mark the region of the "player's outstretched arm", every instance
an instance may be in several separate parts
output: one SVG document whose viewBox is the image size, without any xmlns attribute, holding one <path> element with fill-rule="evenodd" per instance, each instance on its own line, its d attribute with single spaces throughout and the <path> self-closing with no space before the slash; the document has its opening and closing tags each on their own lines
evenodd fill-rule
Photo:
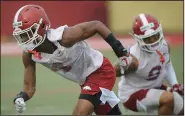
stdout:
<svg viewBox="0 0 185 116">
<path fill-rule="evenodd" d="M 90 37 L 91 37 L 97 33 L 101 36 L 101 37 L 106 38 L 111 32 L 104 24 L 99 21 L 90 21 L 88 22 L 84 22 L 71 27 L 65 28 L 61 42 L 62 45 L 67 47 L 70 46 L 71 46 L 77 42 L 80 41 L 87 39 Z"/>
<path fill-rule="evenodd" d="M 127 66 L 129 67 L 125 67 L 124 70 L 124 74 L 127 74 L 135 72 L 137 70 L 139 63 L 136 57 L 131 54 L 130 55 L 132 58 L 131 63 Z M 116 72 L 116 76 L 119 77 L 122 75 L 121 71 L 120 64 L 118 61 L 116 64 L 115 62 L 114 68 Z"/>
<path fill-rule="evenodd" d="M 27 93 L 30 99 L 34 94 L 36 89 L 35 90 L 36 84 L 36 66 L 34 61 L 32 61 L 31 56 L 31 54 L 25 53 L 23 53 L 23 63 L 25 68 L 24 75 L 24 89 L 23 91 Z"/>
<path fill-rule="evenodd" d="M 102 22 L 98 21 L 89 21 L 91 22 L 86 22 L 78 24 L 72 27 L 65 28 L 63 34 L 62 39 L 59 41 L 61 45 L 66 47 L 70 47 L 77 42 L 87 39 L 92 36 L 96 34 L 96 33 L 100 35 L 112 48 L 117 56 L 120 57 L 125 56 L 127 55 L 127 51 L 122 45 L 119 40 L 116 40 L 116 39 L 112 33 Z"/>
<path fill-rule="evenodd" d="M 170 91 L 175 91 L 181 95 L 183 95 L 184 97 L 183 87 L 184 86 L 178 83 L 175 71 L 171 61 L 169 57 L 169 61 L 167 61 L 167 63 L 165 67 L 166 71 L 166 77 L 165 78 L 171 87 L 172 87 Z M 168 45 L 168 52 L 170 55 L 170 47 L 169 43 L 167 43 Z"/>
<path fill-rule="evenodd" d="M 166 72 L 166 77 L 165 78 L 168 82 L 170 85 L 171 86 L 176 85 L 174 84 L 178 84 L 176 76 L 172 63 L 170 59 L 170 55 L 169 56 L 169 60 L 167 62 L 166 67 L 165 65 L 166 70 L 167 74 Z M 166 43 L 168 47 L 168 53 L 170 54 L 170 46 L 168 42 L 166 40 Z"/>
<path fill-rule="evenodd" d="M 14 99 L 14 102 L 16 109 L 19 113 L 23 112 L 26 108 L 26 104 L 24 102 L 28 100 L 33 96 L 35 92 L 36 78 L 36 73 L 35 68 L 36 70 L 35 64 L 36 63 L 31 60 L 31 55 L 27 53 L 24 52 L 22 57 L 24 66 L 25 67 L 24 74 L 24 86 L 23 91 L 22 91 L 18 94 L 17 95 Z"/>
</svg>

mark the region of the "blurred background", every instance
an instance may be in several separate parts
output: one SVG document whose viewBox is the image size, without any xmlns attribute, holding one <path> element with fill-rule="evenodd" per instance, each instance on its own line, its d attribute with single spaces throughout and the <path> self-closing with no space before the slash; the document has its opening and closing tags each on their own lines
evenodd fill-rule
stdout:
<svg viewBox="0 0 185 116">
<path fill-rule="evenodd" d="M 36 4 L 42 6 L 45 10 L 51 22 L 51 27 L 54 28 L 67 24 L 68 26 L 72 26 L 78 23 L 94 20 L 98 20 L 104 23 L 107 27 L 111 29 L 114 34 L 120 39 L 124 46 L 129 46 L 135 43 L 135 41 L 129 34 L 131 31 L 132 24 L 134 17 L 141 13 L 146 13 L 150 14 L 154 16 L 161 22 L 164 31 L 165 37 L 169 42 L 172 48 L 171 52 L 171 56 L 178 80 L 181 83 L 183 83 L 183 23 L 183 1 L 98 1 L 79 1 L 77 2 L 71 1 L 6 1 L 1 1 L 1 114 L 8 115 L 17 114 L 14 109 L 13 103 L 13 99 L 16 94 L 22 89 L 23 85 L 23 70 L 24 68 L 22 64 L 21 53 L 21 49 L 17 46 L 16 42 L 12 36 L 12 23 L 14 16 L 18 9 L 24 5 L 29 4 Z M 37 67 L 37 90 L 34 96 L 27 104 L 27 111 L 23 114 L 38 114 L 71 114 L 74 108 L 78 98 L 80 89 L 78 85 L 62 78 L 61 77 L 38 64 Z M 99 50 L 106 56 L 114 63 L 116 58 L 113 52 L 107 43 L 103 41 L 100 37 L 96 35 L 87 41 L 92 47 Z M 140 115 L 143 113 L 136 113 L 126 109 L 120 104 L 121 109 L 124 115 Z M 117 94 L 117 84 L 120 78 L 117 78 L 117 81 L 114 87 L 114 90 Z"/>
</svg>

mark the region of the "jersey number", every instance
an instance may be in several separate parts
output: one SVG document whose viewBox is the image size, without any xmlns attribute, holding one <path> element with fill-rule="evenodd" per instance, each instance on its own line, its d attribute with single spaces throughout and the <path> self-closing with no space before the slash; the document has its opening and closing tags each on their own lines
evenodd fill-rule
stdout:
<svg viewBox="0 0 185 116">
<path fill-rule="evenodd" d="M 160 74 L 161 68 L 161 66 L 155 66 L 157 67 L 153 67 L 150 71 L 148 76 L 149 78 L 145 79 L 149 81 L 156 80 Z"/>
<path fill-rule="evenodd" d="M 69 72 L 72 68 L 71 66 L 63 66 L 63 64 L 61 63 L 53 63 L 52 65 L 52 69 L 53 71 L 62 70 L 65 72 Z"/>
</svg>

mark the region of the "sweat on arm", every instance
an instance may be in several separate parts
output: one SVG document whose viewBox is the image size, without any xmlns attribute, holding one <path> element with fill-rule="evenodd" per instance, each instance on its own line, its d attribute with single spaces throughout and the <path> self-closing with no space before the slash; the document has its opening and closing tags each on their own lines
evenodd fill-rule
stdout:
<svg viewBox="0 0 185 116">
<path fill-rule="evenodd" d="M 74 26 L 65 28 L 61 39 L 59 42 L 62 46 L 66 47 L 70 47 L 75 44 L 75 43 L 89 38 L 96 34 L 99 34 L 112 48 L 117 56 L 118 57 L 126 56 L 127 55 L 127 51 L 122 45 L 119 40 L 116 40 L 116 39 L 112 33 L 104 24 L 99 21 L 89 21 L 91 22 L 86 22 L 78 24 Z"/>
</svg>

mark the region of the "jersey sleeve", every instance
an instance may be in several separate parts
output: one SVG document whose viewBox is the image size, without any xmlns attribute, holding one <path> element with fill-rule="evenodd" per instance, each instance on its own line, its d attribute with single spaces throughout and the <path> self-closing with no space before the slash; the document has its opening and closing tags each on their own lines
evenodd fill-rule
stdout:
<svg viewBox="0 0 185 116">
<path fill-rule="evenodd" d="M 167 40 L 163 40 L 163 47 L 162 52 L 163 50 L 163 54 L 165 57 L 166 63 L 170 63 L 170 53 L 169 42 L 168 44 Z"/>
<path fill-rule="evenodd" d="M 61 40 L 63 35 L 64 29 L 68 27 L 67 25 L 63 25 L 65 26 L 61 26 L 55 29 L 49 29 L 47 32 L 47 36 L 48 40 L 52 42 L 57 42 L 55 41 Z"/>
<path fill-rule="evenodd" d="M 138 45 L 139 44 L 135 44 L 129 48 L 130 54 L 131 54 L 137 58 L 139 61 L 140 55 L 140 49 Z"/>
</svg>

